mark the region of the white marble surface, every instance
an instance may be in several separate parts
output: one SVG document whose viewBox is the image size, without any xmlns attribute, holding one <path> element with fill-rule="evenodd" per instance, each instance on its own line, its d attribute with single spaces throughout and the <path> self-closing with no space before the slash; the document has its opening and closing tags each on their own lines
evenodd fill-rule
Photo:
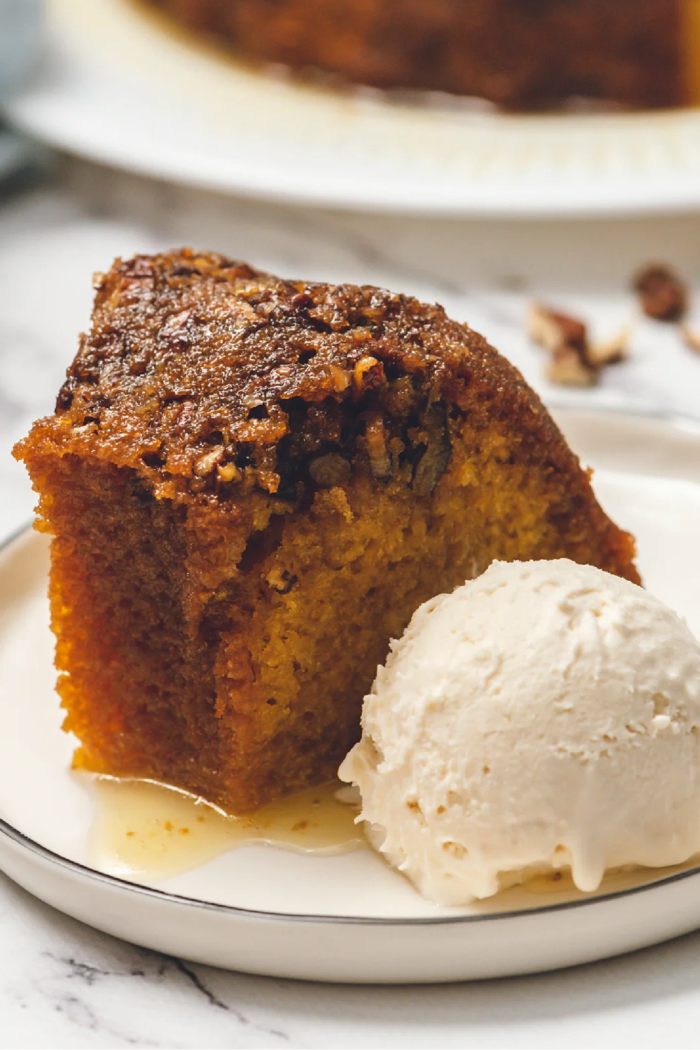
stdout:
<svg viewBox="0 0 700 1050">
<path fill-rule="evenodd" d="M 8 451 L 34 417 L 48 411 L 89 315 L 92 270 L 105 269 L 115 255 L 185 244 L 215 248 L 289 276 L 376 283 L 441 302 L 457 318 L 484 332 L 550 401 L 700 415 L 700 359 L 682 346 L 675 329 L 636 319 L 629 362 L 608 370 L 598 390 L 569 393 L 542 381 L 543 357 L 524 338 L 522 319 L 528 302 L 536 295 L 583 314 L 600 337 L 612 335 L 636 316 L 628 285 L 632 271 L 647 260 L 662 259 L 677 264 L 696 285 L 700 328 L 700 216 L 601 223 L 513 223 L 410 221 L 256 204 L 175 188 L 70 161 L 61 164 L 53 178 L 29 190 L 0 198 L 0 538 L 30 519 L 33 500 L 28 482 Z M 50 911 L 0 876 L 0 1047 L 589 1047 L 696 1047 L 700 996 L 700 934 L 627 958 L 559 974 L 475 985 L 410 989 L 321 987 L 224 973 L 184 964 L 117 942 Z"/>
</svg>

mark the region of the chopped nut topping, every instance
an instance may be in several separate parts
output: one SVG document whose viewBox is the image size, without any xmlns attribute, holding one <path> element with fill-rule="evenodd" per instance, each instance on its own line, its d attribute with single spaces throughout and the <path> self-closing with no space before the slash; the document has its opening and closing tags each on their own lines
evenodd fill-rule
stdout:
<svg viewBox="0 0 700 1050">
<path fill-rule="evenodd" d="M 309 466 L 309 473 L 316 484 L 321 488 L 332 488 L 341 484 L 350 478 L 352 471 L 350 463 L 338 453 L 327 453 L 312 461 Z"/>
<path fill-rule="evenodd" d="M 378 363 L 377 358 L 370 356 L 365 356 L 360 359 L 355 366 L 353 378 L 356 385 L 361 386 L 364 373 L 375 367 Z"/>
<path fill-rule="evenodd" d="M 452 449 L 447 426 L 445 407 L 441 401 L 430 406 L 425 415 L 422 426 L 427 433 L 427 447 L 416 467 L 413 483 L 413 489 L 419 496 L 428 496 L 435 488 L 441 476 L 445 473 L 451 457 Z"/>
<path fill-rule="evenodd" d="M 296 583 L 298 579 L 297 575 L 291 573 L 287 570 L 282 570 L 278 568 L 273 568 L 267 575 L 266 580 L 269 586 L 279 594 L 286 594 L 290 592 Z"/>
<path fill-rule="evenodd" d="M 215 447 L 209 452 L 198 459 L 194 466 L 194 473 L 199 477 L 203 477 L 210 473 L 224 457 L 225 451 L 224 447 L 220 445 Z"/>
<path fill-rule="evenodd" d="M 181 337 L 189 321 L 193 315 L 193 309 L 187 308 L 169 317 L 163 326 L 160 331 L 160 337 L 166 340 Z"/>
<path fill-rule="evenodd" d="M 346 371 L 338 366 L 332 365 L 331 370 L 332 381 L 334 390 L 339 393 L 345 390 L 350 384 L 352 380 L 350 374 Z"/>
<path fill-rule="evenodd" d="M 390 477 L 392 473 L 392 463 L 388 448 L 384 424 L 381 414 L 376 413 L 366 422 L 365 440 L 372 476 L 378 479 L 384 479 Z"/>
<path fill-rule="evenodd" d="M 191 400 L 184 401 L 178 417 L 178 424 L 182 426 L 188 424 L 195 414 L 194 402 Z"/>
<path fill-rule="evenodd" d="M 644 268 L 635 276 L 633 285 L 639 296 L 643 312 L 649 317 L 661 321 L 676 322 L 682 320 L 687 310 L 688 302 L 688 288 L 678 274 L 671 268 L 662 264 L 653 264 Z"/>
<path fill-rule="evenodd" d="M 222 482 L 236 482 L 240 480 L 242 476 L 241 470 L 233 463 L 229 462 L 217 467 L 217 475 Z"/>
</svg>

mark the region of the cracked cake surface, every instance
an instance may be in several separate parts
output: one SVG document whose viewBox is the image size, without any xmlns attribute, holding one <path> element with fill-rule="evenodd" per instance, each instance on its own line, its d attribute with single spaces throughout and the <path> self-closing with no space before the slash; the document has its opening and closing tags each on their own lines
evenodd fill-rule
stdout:
<svg viewBox="0 0 700 1050">
<path fill-rule="evenodd" d="M 419 603 L 485 570 L 492 560 L 571 557 L 637 581 L 633 539 L 610 521 L 595 499 L 588 477 L 541 403 L 514 368 L 470 328 L 450 320 L 440 307 L 377 288 L 282 280 L 220 255 L 183 250 L 120 261 L 97 278 L 93 318 L 59 394 L 54 415 L 38 421 L 15 452 L 27 465 L 39 495 L 38 526 L 52 535 L 51 605 L 65 726 L 79 737 L 76 765 L 106 773 L 157 778 L 203 796 L 232 812 L 243 812 L 280 794 L 328 779 L 359 734 L 360 705 L 393 636 L 398 638 Z"/>
</svg>

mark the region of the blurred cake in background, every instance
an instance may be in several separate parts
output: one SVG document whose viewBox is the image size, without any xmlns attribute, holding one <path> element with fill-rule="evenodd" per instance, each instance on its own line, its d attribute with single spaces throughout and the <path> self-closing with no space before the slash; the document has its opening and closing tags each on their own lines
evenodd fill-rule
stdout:
<svg viewBox="0 0 700 1050">
<path fill-rule="evenodd" d="M 511 110 L 547 109 L 565 104 L 601 103 L 633 108 L 668 107 L 700 100 L 700 0 L 415 0 L 148 0 L 194 31 L 213 36 L 233 47 L 240 56 L 262 63 L 281 64 L 299 72 L 320 72 L 337 80 L 380 88 L 434 91 L 481 98 Z"/>
</svg>

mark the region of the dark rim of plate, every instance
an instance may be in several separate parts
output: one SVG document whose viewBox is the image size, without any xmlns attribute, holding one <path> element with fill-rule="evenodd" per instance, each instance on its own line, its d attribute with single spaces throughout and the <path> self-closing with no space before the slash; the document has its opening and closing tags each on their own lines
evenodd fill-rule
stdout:
<svg viewBox="0 0 700 1050">
<path fill-rule="evenodd" d="M 348 916 L 278 912 L 249 909 L 202 900 L 147 886 L 104 873 L 64 857 L 41 845 L 0 818 L 0 833 L 19 847 L 39 857 L 50 864 L 128 894 L 133 893 L 168 904 L 212 911 L 254 921 L 309 923 L 336 925 L 403 926 L 432 926 L 523 919 L 549 913 L 558 913 L 597 905 L 604 906 L 620 899 L 654 891 L 700 875 L 700 865 L 626 889 L 538 907 L 473 915 L 437 915 L 429 917 L 382 918 L 367 916 Z M 631 417 L 641 421 L 652 419 L 666 423 L 687 433 L 690 428 L 700 438 L 700 420 L 659 412 L 642 413 L 633 411 L 550 405 L 551 410 L 594 415 Z M 4 551 L 6 558 L 12 545 L 30 533 L 31 524 L 25 524 L 8 536 L 0 545 L 0 554 Z"/>
</svg>

